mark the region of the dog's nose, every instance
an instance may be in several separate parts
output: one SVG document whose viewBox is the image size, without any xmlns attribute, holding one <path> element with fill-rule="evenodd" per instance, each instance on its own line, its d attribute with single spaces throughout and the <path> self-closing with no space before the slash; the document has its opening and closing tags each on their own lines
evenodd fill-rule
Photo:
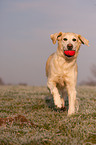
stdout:
<svg viewBox="0 0 96 145">
<path fill-rule="evenodd" d="M 68 50 L 72 50 L 73 46 L 73 44 L 69 43 L 67 46 Z"/>
</svg>

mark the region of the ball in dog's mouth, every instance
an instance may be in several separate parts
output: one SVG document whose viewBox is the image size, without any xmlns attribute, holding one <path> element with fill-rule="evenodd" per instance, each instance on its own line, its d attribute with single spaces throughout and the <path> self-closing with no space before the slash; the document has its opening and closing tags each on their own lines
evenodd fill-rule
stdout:
<svg viewBox="0 0 96 145">
<path fill-rule="evenodd" d="M 75 50 L 64 50 L 64 54 L 68 57 L 71 57 L 75 55 Z"/>
</svg>

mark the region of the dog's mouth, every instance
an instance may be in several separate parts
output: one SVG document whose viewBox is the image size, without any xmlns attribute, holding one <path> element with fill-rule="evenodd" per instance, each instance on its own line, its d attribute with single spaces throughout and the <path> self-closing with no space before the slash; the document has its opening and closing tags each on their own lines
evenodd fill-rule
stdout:
<svg viewBox="0 0 96 145">
<path fill-rule="evenodd" d="M 75 50 L 64 50 L 64 52 L 65 56 L 69 57 L 73 57 L 75 54 Z"/>
</svg>

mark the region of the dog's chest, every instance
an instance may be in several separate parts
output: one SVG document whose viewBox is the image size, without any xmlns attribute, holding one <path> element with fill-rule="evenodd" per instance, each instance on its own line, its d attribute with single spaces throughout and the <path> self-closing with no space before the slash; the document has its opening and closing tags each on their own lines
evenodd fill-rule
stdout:
<svg viewBox="0 0 96 145">
<path fill-rule="evenodd" d="M 64 76 L 59 76 L 58 74 L 58 79 L 57 83 L 58 85 L 63 87 L 64 85 L 65 87 L 65 81 Z"/>
<path fill-rule="evenodd" d="M 62 78 L 64 81 L 64 79 L 72 69 L 71 63 L 66 63 L 68 62 L 64 61 L 64 59 L 59 58 L 57 62 L 57 66 L 55 67 L 57 72 L 57 74 L 61 81 Z"/>
<path fill-rule="evenodd" d="M 58 61 L 58 67 L 54 67 L 56 68 L 56 73 L 55 73 L 57 80 L 58 85 L 63 87 L 63 85 L 64 87 L 69 79 L 70 81 L 70 77 L 71 79 L 73 74 L 74 76 L 74 67 L 72 66 L 75 66 L 71 63 L 67 63 L 66 61 L 63 60 L 65 59 L 58 59 L 57 63 Z"/>
</svg>

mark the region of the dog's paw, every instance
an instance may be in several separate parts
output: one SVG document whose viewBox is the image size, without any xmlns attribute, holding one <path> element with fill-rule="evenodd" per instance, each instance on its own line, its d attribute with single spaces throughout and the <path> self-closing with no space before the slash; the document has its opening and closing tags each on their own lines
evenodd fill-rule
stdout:
<svg viewBox="0 0 96 145">
<path fill-rule="evenodd" d="M 62 107 L 62 103 L 56 103 L 55 101 L 55 105 L 56 107 L 61 109 Z"/>
<path fill-rule="evenodd" d="M 68 116 L 73 115 L 75 113 L 75 109 L 73 110 L 68 110 Z"/>
<path fill-rule="evenodd" d="M 59 98 L 55 99 L 54 98 L 54 103 L 57 108 L 62 108 L 63 106 L 62 100 Z"/>
</svg>

